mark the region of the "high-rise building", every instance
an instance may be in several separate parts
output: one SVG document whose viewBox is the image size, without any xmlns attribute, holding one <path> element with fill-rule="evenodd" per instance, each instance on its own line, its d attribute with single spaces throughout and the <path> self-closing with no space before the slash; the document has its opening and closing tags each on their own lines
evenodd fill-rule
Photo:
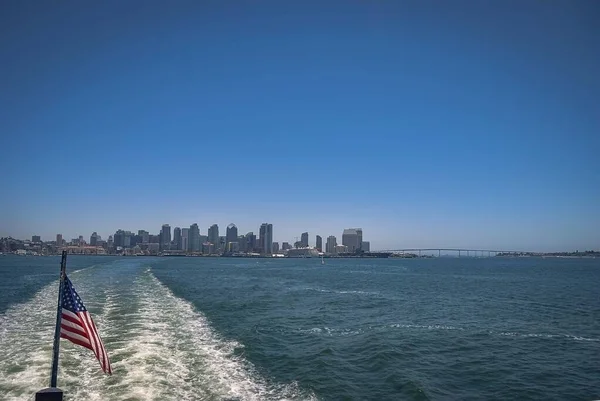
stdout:
<svg viewBox="0 0 600 401">
<path fill-rule="evenodd" d="M 170 248 L 171 238 L 171 229 L 169 224 L 163 224 L 162 227 L 160 234 L 160 243 L 161 249 L 168 249 Z"/>
<path fill-rule="evenodd" d="M 292 249 L 292 246 L 287 242 L 283 242 L 281 248 L 284 251 L 290 249 Z"/>
<path fill-rule="evenodd" d="M 188 236 L 189 236 L 188 243 L 188 247 L 189 251 L 194 252 L 199 252 L 201 248 L 199 228 L 198 229 L 198 224 L 195 223 L 190 226 Z"/>
<path fill-rule="evenodd" d="M 124 239 L 124 233 L 126 233 L 122 230 L 120 229 L 118 230 L 117 230 L 113 236 L 114 240 L 114 246 L 117 247 L 123 247 Z"/>
<path fill-rule="evenodd" d="M 131 242 L 133 235 L 133 233 L 129 231 L 125 231 L 123 235 L 123 246 L 124 248 L 128 248 L 132 247 L 132 243 Z"/>
<path fill-rule="evenodd" d="M 173 239 L 175 246 L 175 248 L 176 250 L 180 250 L 184 249 L 181 247 L 181 228 L 179 227 L 175 227 L 173 233 Z"/>
<path fill-rule="evenodd" d="M 232 223 L 227 226 L 226 233 L 226 249 L 229 251 L 230 247 L 227 244 L 231 243 L 232 242 L 237 242 L 238 236 L 238 230 L 234 223 Z"/>
<path fill-rule="evenodd" d="M 318 235 L 316 237 L 316 247 L 319 252 L 322 252 L 322 237 Z"/>
<path fill-rule="evenodd" d="M 181 231 L 181 250 L 188 251 L 189 249 L 189 228 L 183 228 Z"/>
<path fill-rule="evenodd" d="M 247 252 L 247 240 L 245 236 L 243 235 L 241 235 L 239 236 L 237 241 L 239 246 L 239 252 L 243 253 Z"/>
<path fill-rule="evenodd" d="M 138 230 L 138 236 L 142 237 L 141 238 L 141 243 L 144 244 L 148 244 L 150 241 L 150 235 L 148 231 L 142 230 Z"/>
<path fill-rule="evenodd" d="M 248 232 L 245 237 L 246 237 L 246 252 L 255 252 L 255 251 L 257 247 L 257 240 L 256 235 L 252 232 Z"/>
<path fill-rule="evenodd" d="M 32 238 L 31 242 L 37 243 L 41 242 L 41 237 L 37 235 L 33 235 Z"/>
<path fill-rule="evenodd" d="M 59 248 L 60 247 L 63 245 L 63 238 L 62 234 L 57 234 L 56 237 L 56 244 Z"/>
<path fill-rule="evenodd" d="M 273 242 L 273 253 L 275 254 L 279 253 L 279 243 L 277 242 Z"/>
<path fill-rule="evenodd" d="M 350 229 L 344 229 L 342 237 L 342 244 L 348 247 L 348 252 L 352 253 L 360 251 L 362 243 L 362 228 L 352 228 Z"/>
<path fill-rule="evenodd" d="M 219 234 L 219 228 L 217 224 L 214 224 L 209 227 L 208 232 L 208 242 L 212 243 L 214 245 L 213 250 L 213 252 L 217 252 L 215 251 L 220 247 Z"/>
<path fill-rule="evenodd" d="M 90 237 L 90 246 L 97 246 L 98 240 L 98 236 L 97 232 L 93 232 Z"/>
<path fill-rule="evenodd" d="M 361 250 L 365 252 L 370 252 L 370 242 L 368 241 L 362 241 L 361 246 Z"/>
<path fill-rule="evenodd" d="M 309 245 L 309 233 L 307 232 L 305 232 L 301 234 L 301 238 L 300 242 L 301 244 L 300 246 L 304 248 L 307 248 Z"/>
<path fill-rule="evenodd" d="M 336 253 L 335 249 L 337 245 L 336 237 L 334 236 L 330 236 L 327 238 L 326 247 L 326 253 L 330 254 L 334 254 Z"/>
<path fill-rule="evenodd" d="M 263 223 L 260 228 L 259 234 L 260 236 L 259 240 L 261 251 L 261 253 L 269 255 L 273 253 L 273 225 L 268 223 Z"/>
</svg>

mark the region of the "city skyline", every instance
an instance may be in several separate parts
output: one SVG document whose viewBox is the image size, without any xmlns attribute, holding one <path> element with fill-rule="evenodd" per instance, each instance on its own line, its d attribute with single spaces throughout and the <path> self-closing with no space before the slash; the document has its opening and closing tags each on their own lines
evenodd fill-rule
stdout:
<svg viewBox="0 0 600 401">
<path fill-rule="evenodd" d="M 225 2 L 144 3 L 143 14 L 132 7 L 107 3 L 8 3 L 2 5 L 0 51 L 6 61 L 0 98 L 2 195 L 0 199 L 0 236 L 52 238 L 58 232 L 67 238 L 96 231 L 104 237 L 116 228 L 186 227 L 197 221 L 202 230 L 217 221 L 223 233 L 228 224 L 235 221 L 240 233 L 257 232 L 263 220 L 274 224 L 274 241 L 292 241 L 304 231 L 327 236 L 346 227 L 363 227 L 373 248 L 420 247 L 463 247 L 554 251 L 598 248 L 600 241 L 600 143 L 597 95 L 600 88 L 600 53 L 594 51 L 600 38 L 598 2 L 534 2 L 516 6 L 505 2 L 442 2 L 435 7 L 421 2 L 333 2 L 264 2 L 233 8 Z"/>
</svg>

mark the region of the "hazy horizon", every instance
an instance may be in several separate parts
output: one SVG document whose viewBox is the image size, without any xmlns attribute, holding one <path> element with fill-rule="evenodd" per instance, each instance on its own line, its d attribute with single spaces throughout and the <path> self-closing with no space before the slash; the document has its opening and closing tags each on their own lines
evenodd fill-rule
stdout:
<svg viewBox="0 0 600 401">
<path fill-rule="evenodd" d="M 198 222 L 202 234 L 215 222 L 223 233 L 228 223 L 236 223 L 240 234 L 257 230 L 263 221 L 274 224 L 274 242 L 293 241 L 307 230 L 314 245 L 315 235 L 340 237 L 344 228 L 361 227 L 372 249 L 431 247 L 489 248 L 540 251 L 600 249 L 600 51 L 600 3 L 592 1 L 564 2 L 434 2 L 359 2 L 355 1 L 303 2 L 113 2 L 96 3 L 41 3 L 5 2 L 0 5 L 0 52 L 4 61 L 0 94 L 1 148 L 0 236 L 28 238 L 35 234 L 51 241 L 60 232 L 66 240 L 96 231 L 105 239 L 117 229 L 159 231 L 162 224 L 185 227 Z"/>
</svg>

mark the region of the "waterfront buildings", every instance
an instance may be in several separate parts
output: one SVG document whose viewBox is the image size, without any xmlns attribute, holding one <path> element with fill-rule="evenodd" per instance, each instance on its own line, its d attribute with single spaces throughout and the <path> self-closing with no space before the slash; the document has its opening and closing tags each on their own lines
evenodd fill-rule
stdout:
<svg viewBox="0 0 600 401">
<path fill-rule="evenodd" d="M 351 228 L 343 230 L 342 239 L 342 244 L 348 247 L 348 252 L 353 253 L 357 251 L 361 250 L 362 240 L 362 228 Z"/>
<path fill-rule="evenodd" d="M 307 232 L 305 232 L 301 234 L 300 247 L 305 248 L 306 248 L 310 245 L 308 245 L 309 239 L 309 233 Z"/>
<path fill-rule="evenodd" d="M 279 243 L 277 242 L 273 242 L 273 253 L 275 254 L 279 253 Z"/>
<path fill-rule="evenodd" d="M 266 254 L 268 255 L 273 253 L 273 225 L 268 223 L 263 223 L 260 228 L 259 234 L 260 238 L 259 241 L 262 254 Z"/>
<path fill-rule="evenodd" d="M 362 241 L 361 250 L 365 252 L 370 252 L 370 242 L 368 241 Z"/>
<path fill-rule="evenodd" d="M 209 227 L 208 232 L 208 242 L 212 243 L 213 245 L 213 249 L 212 253 L 216 252 L 216 250 L 220 247 L 219 234 L 219 228 L 217 224 L 214 224 Z"/>
<path fill-rule="evenodd" d="M 336 253 L 336 249 L 335 248 L 337 245 L 336 237 L 334 236 L 330 236 L 327 238 L 326 247 L 326 253 L 329 254 L 334 254 Z"/>
<path fill-rule="evenodd" d="M 188 250 L 191 252 L 200 252 L 201 250 L 200 246 L 201 244 L 200 239 L 200 235 L 198 225 L 199 224 L 195 223 L 190 226 L 188 234 L 189 239 L 188 240 Z"/>
<path fill-rule="evenodd" d="M 181 231 L 181 250 L 187 251 L 189 248 L 189 228 L 183 228 Z"/>
<path fill-rule="evenodd" d="M 323 251 L 322 246 L 322 237 L 318 235 L 316 237 L 316 249 L 320 252 L 322 252 Z"/>
<path fill-rule="evenodd" d="M 226 238 L 225 242 L 226 244 L 226 248 L 230 253 L 229 248 L 229 244 L 233 242 L 237 242 L 238 238 L 238 231 L 236 225 L 232 223 L 227 226 L 226 233 Z"/>
<path fill-rule="evenodd" d="M 98 240 L 98 236 L 97 232 L 93 232 L 90 237 L 90 246 L 97 246 Z"/>
<path fill-rule="evenodd" d="M 160 236 L 160 248 L 163 249 L 168 249 L 170 248 L 171 238 L 171 229 L 169 224 L 163 224 L 161 229 Z"/>
<path fill-rule="evenodd" d="M 246 252 L 255 252 L 255 251 L 257 247 L 257 239 L 256 235 L 252 232 L 248 232 L 245 236 L 246 240 Z"/>
<path fill-rule="evenodd" d="M 63 244 L 63 238 L 62 234 L 57 234 L 56 237 L 56 245 L 57 247 L 61 247 Z"/>
<path fill-rule="evenodd" d="M 173 239 L 174 245 L 176 250 L 180 250 L 184 249 L 181 247 L 181 228 L 179 227 L 175 227 L 173 233 Z"/>
</svg>

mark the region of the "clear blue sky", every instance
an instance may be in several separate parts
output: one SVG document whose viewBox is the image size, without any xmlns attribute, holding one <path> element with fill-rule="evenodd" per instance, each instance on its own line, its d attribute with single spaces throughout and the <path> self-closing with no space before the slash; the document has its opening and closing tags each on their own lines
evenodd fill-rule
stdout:
<svg viewBox="0 0 600 401">
<path fill-rule="evenodd" d="M 302 232 L 340 237 L 343 227 L 362 227 L 373 248 L 447 246 L 546 250 L 600 248 L 600 2 L 592 1 L 307 1 L 45 2 L 5 1 L 0 4 L 0 91 L 1 167 L 0 234 L 22 237 L 38 234 L 49 240 L 60 231 L 67 239 L 97 231 L 105 238 L 117 229 L 158 231 L 163 222 L 186 227 L 197 221 L 205 234 L 209 225 L 236 223 L 240 232 L 257 231 L 261 222 L 273 222 L 275 241 L 291 241 Z"/>
</svg>

